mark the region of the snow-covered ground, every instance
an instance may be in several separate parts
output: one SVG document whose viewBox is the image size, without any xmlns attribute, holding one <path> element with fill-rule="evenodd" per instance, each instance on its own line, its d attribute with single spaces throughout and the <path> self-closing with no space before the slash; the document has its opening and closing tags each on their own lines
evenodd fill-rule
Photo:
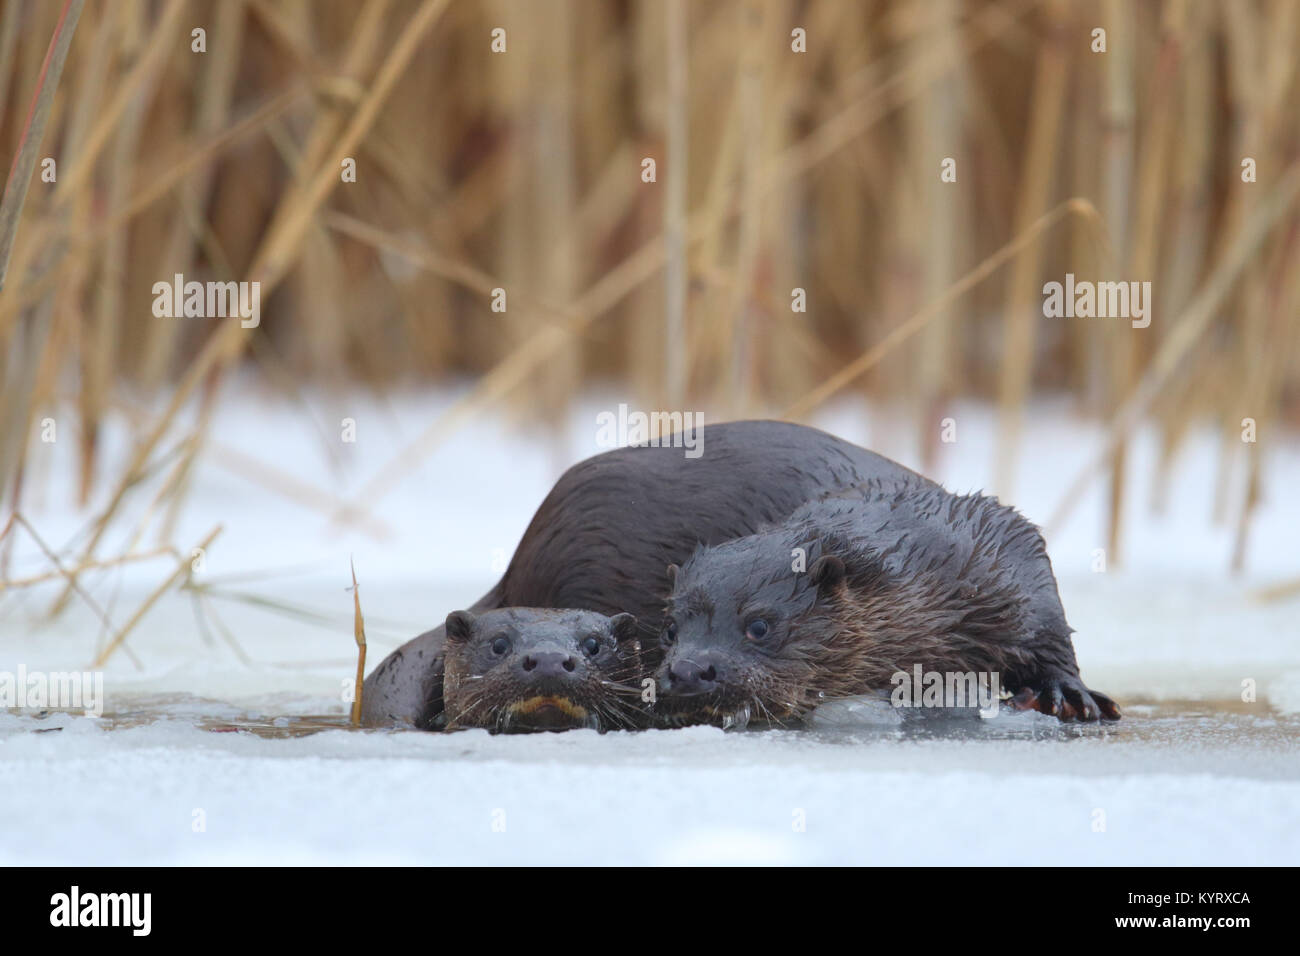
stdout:
<svg viewBox="0 0 1300 956">
<path fill-rule="evenodd" d="M 1210 434 L 1194 438 L 1177 462 L 1159 514 L 1149 510 L 1154 442 L 1140 436 L 1130 456 L 1133 474 L 1123 567 L 1094 573 L 1095 549 L 1104 546 L 1102 485 L 1096 485 L 1048 540 L 1085 679 L 1125 703 L 1127 718 L 1116 727 L 1065 730 L 1027 714 L 989 725 L 910 728 L 841 725 L 808 732 L 725 733 L 711 728 L 599 735 L 592 732 L 506 737 L 310 729 L 342 720 L 344 684 L 355 672 L 349 561 L 355 561 L 370 645 L 369 664 L 489 588 L 549 486 L 565 466 L 596 451 L 596 413 L 626 399 L 595 397 L 557 438 L 489 418 L 472 419 L 367 506 L 364 522 L 335 522 L 331 511 L 354 497 L 452 401 L 446 392 L 392 398 L 313 394 L 289 404 L 240 381 L 227 390 L 173 539 L 186 551 L 222 524 L 195 580 L 210 589 L 204 603 L 170 591 L 148 613 L 104 669 L 105 719 L 0 712 L 0 766 L 10 783 L 0 795 L 0 863 L 229 862 L 634 862 L 1285 863 L 1300 857 L 1300 599 L 1258 601 L 1257 588 L 1300 576 L 1300 504 L 1291 479 L 1300 472 L 1300 437 L 1262 434 L 1266 497 L 1250 535 L 1245 574 L 1230 577 L 1231 526 L 1211 522 L 1218 448 Z M 0 672 L 83 670 L 106 639 L 99 617 L 80 596 L 52 623 L 43 617 L 58 588 L 47 584 L 0 594 Z M 1101 437 L 1098 429 L 1046 404 L 1029 416 L 1016 488 L 1007 497 L 1034 521 L 1045 522 Z M 23 512 L 46 543 L 59 550 L 81 539 L 94 510 L 74 508 L 74 422 L 69 418 L 31 470 Z M 987 409 L 957 409 L 958 438 L 929 473 L 955 491 L 984 488 L 991 479 L 996 429 Z M 170 556 L 85 576 L 85 592 L 120 628 L 176 565 Z M 917 467 L 905 418 L 839 407 L 816 424 Z M 125 551 L 157 481 L 135 492 L 99 555 Z M 20 527 L 9 578 L 45 573 L 50 563 Z M 115 463 L 128 448 L 116 431 L 105 449 Z M 354 419 L 356 442 L 341 441 L 342 419 Z M 1241 702 L 1243 681 L 1254 681 L 1259 700 Z"/>
</svg>

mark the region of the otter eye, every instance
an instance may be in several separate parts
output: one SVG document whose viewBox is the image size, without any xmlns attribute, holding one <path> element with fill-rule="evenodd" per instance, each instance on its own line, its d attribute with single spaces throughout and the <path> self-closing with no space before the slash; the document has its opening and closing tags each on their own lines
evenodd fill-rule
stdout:
<svg viewBox="0 0 1300 956">
<path fill-rule="evenodd" d="M 671 620 L 667 622 L 662 633 L 663 643 L 667 644 L 671 644 L 675 642 L 677 638 L 678 630 L 676 622 Z"/>
<path fill-rule="evenodd" d="M 596 656 L 600 650 L 600 642 L 595 636 L 590 636 L 581 642 L 580 646 L 583 653 L 590 657 Z"/>
<path fill-rule="evenodd" d="M 754 640 L 760 640 L 768 634 L 769 628 L 767 622 L 761 619 L 756 619 L 749 623 L 746 630 L 746 636 Z"/>
<path fill-rule="evenodd" d="M 491 649 L 493 654 L 499 656 L 505 655 L 510 648 L 510 641 L 506 636 L 502 635 L 496 637 L 491 644 Z"/>
</svg>

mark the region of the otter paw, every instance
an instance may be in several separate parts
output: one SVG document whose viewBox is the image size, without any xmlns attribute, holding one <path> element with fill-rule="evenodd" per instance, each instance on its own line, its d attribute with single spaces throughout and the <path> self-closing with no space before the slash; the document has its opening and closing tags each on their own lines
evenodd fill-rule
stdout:
<svg viewBox="0 0 1300 956">
<path fill-rule="evenodd" d="M 1019 710 L 1031 709 L 1056 717 L 1063 721 L 1077 720 L 1087 722 L 1100 720 L 1120 720 L 1121 712 L 1116 703 L 1106 695 L 1088 689 L 1077 677 L 1064 676 L 1045 679 L 1037 690 L 1027 687 L 1023 689 L 1011 699 L 1012 706 Z"/>
</svg>

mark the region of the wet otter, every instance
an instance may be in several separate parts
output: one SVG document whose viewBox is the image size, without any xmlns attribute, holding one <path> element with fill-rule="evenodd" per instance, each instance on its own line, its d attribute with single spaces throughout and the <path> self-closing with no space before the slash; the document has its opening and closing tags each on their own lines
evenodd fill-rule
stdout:
<svg viewBox="0 0 1300 956">
<path fill-rule="evenodd" d="M 998 673 L 1003 688 L 1023 691 L 1017 701 L 1067 720 L 1119 719 L 1115 702 L 1083 685 L 1051 567 L 1039 530 L 1014 510 L 982 495 L 956 496 L 926 481 L 871 481 L 855 488 L 819 497 L 758 533 L 699 549 L 679 570 L 674 568 L 662 639 L 667 649 L 660 671 L 657 709 L 668 723 L 746 724 L 751 717 L 777 724 L 800 719 L 820 702 L 889 687 L 891 675 L 921 665 L 926 671 Z M 800 553 L 806 556 L 806 572 L 796 570 Z"/>
<path fill-rule="evenodd" d="M 648 725 L 647 716 L 640 708 L 641 648 L 634 616 L 624 613 L 609 617 L 589 611 L 511 607 L 476 614 L 466 611 L 454 611 L 447 617 L 443 696 L 447 729 L 479 727 L 498 732 L 524 732 L 588 727 L 600 730 Z"/>
<path fill-rule="evenodd" d="M 883 457 L 814 428 L 774 421 L 744 421 L 703 426 L 697 433 L 701 457 L 685 458 L 682 448 L 662 446 L 625 447 L 592 457 L 570 468 L 557 482 L 532 519 L 501 581 L 468 609 L 475 614 L 501 607 L 584 608 L 605 614 L 632 612 L 642 623 L 642 633 L 650 638 L 657 634 L 668 587 L 663 571 L 666 564 L 686 560 L 698 543 L 709 544 L 752 533 L 765 524 L 781 520 L 818 493 L 876 478 L 919 476 Z M 397 722 L 432 729 L 443 711 L 443 626 L 439 625 L 392 652 L 364 681 L 363 720 L 368 725 Z M 657 641 L 648 640 L 645 649 L 657 656 Z"/>
</svg>

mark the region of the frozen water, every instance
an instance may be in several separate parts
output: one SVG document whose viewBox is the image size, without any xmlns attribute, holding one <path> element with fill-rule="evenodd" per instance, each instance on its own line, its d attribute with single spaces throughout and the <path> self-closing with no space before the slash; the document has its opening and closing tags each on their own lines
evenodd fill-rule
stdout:
<svg viewBox="0 0 1300 956">
<path fill-rule="evenodd" d="M 590 731 L 513 737 L 344 730 L 344 684 L 355 670 L 348 563 L 356 561 L 373 667 L 391 648 L 487 590 L 558 471 L 596 449 L 594 401 L 558 440 L 527 434 L 497 420 L 473 421 L 371 505 L 369 526 L 336 522 L 278 476 L 260 479 L 245 457 L 345 502 L 450 401 L 448 394 L 414 394 L 387 402 L 356 396 L 309 396 L 309 413 L 237 384 L 224 398 L 175 539 L 185 550 L 223 523 L 197 577 L 210 595 L 166 594 L 105 668 L 105 717 L 0 712 L 0 763 L 10 784 L 0 795 L 0 863 L 183 863 L 810 862 L 1027 864 L 1294 863 L 1300 856 L 1300 629 L 1297 599 L 1260 602 L 1255 589 L 1300 575 L 1295 544 L 1300 508 L 1287 479 L 1300 472 L 1298 441 L 1266 447 L 1266 497 L 1250 539 L 1244 576 L 1226 575 L 1232 531 L 1210 521 L 1218 451 L 1208 435 L 1191 441 L 1155 514 L 1147 512 L 1153 444 L 1139 439 L 1130 454 L 1135 479 L 1123 567 L 1093 574 L 1094 549 L 1104 545 L 1100 485 L 1048 539 L 1086 681 L 1122 701 L 1127 718 L 1110 727 L 1064 727 L 1039 715 L 909 721 L 861 701 L 833 705 L 806 731 L 724 732 L 711 728 L 600 735 Z M 57 591 L 44 585 L 0 597 L 0 671 L 84 669 L 106 637 L 101 621 L 80 599 L 52 623 L 42 615 Z M 1098 439 L 1095 429 L 1048 405 L 1031 416 L 1014 503 L 1032 519 L 1044 522 Z M 58 549 L 78 540 L 93 512 L 74 509 L 70 439 L 34 463 L 23 514 Z M 994 432 L 988 412 L 970 407 L 958 413 L 959 439 L 930 472 L 955 491 L 981 488 L 991 470 Z M 169 558 L 87 575 L 84 588 L 119 627 L 175 566 Z M 869 419 L 841 408 L 819 424 L 914 466 L 918 463 L 885 412 Z M 40 550 L 19 528 L 10 578 L 50 570 Z M 135 526 L 127 521 L 101 547 L 101 556 L 123 551 Z M 356 445 L 335 441 L 343 416 L 357 420 Z M 109 430 L 108 456 L 118 460 L 127 447 L 120 430 Z M 138 491 L 132 521 L 144 511 L 150 490 Z M 1257 689 L 1257 701 L 1242 702 L 1243 681 Z"/>
<path fill-rule="evenodd" d="M 976 717 L 969 727 L 725 733 L 713 728 L 604 734 L 586 731 L 524 736 L 323 730 L 326 720 L 296 718 L 286 727 L 201 719 L 208 708 L 173 700 L 143 724 L 62 716 L 0 718 L 0 749 L 10 785 L 0 796 L 0 818 L 25 824 L 7 829 L 0 863 L 227 862 L 278 863 L 375 862 L 442 864 L 505 863 L 969 863 L 980 865 L 1199 863 L 1294 864 L 1300 847 L 1300 761 L 1296 761 L 1297 718 L 1225 712 L 1190 704 L 1137 707 L 1116 727 L 1064 728 L 1042 715 L 1016 715 L 1015 726 L 996 733 Z M 241 723 L 257 731 L 215 733 Z"/>
</svg>

